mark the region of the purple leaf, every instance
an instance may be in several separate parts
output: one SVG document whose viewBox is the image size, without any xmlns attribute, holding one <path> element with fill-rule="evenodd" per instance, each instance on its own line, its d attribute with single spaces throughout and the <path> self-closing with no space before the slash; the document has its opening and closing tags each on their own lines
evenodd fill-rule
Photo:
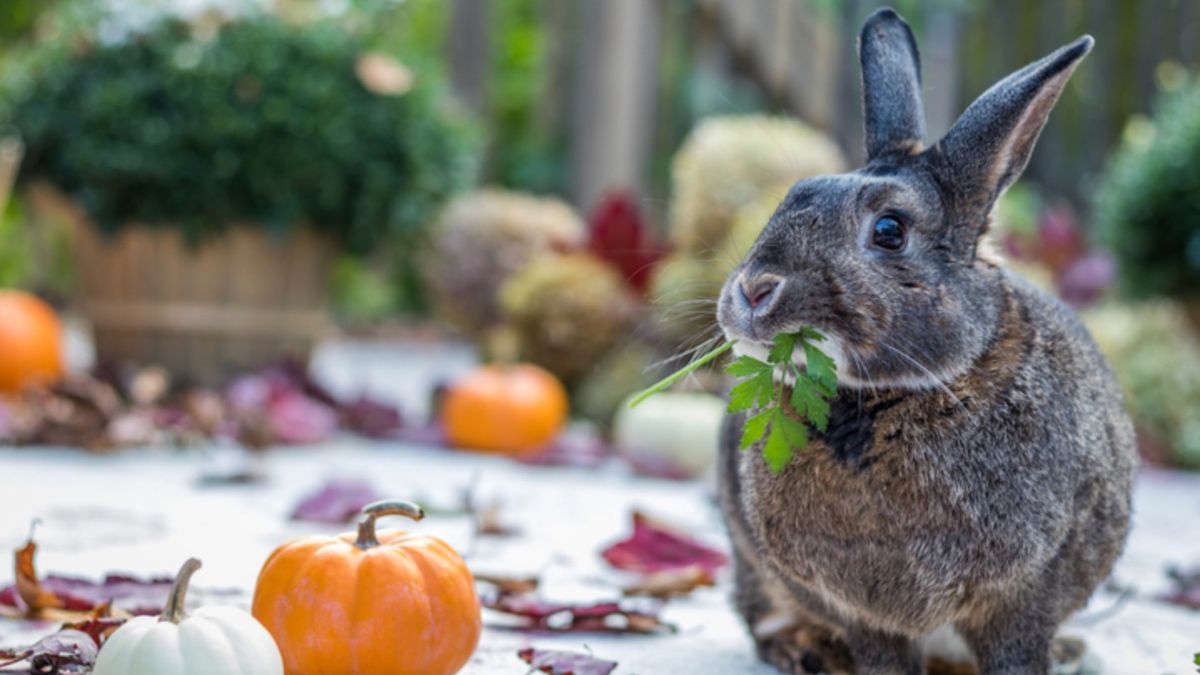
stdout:
<svg viewBox="0 0 1200 675">
<path fill-rule="evenodd" d="M 74 629 L 63 629 L 40 640 L 30 647 L 19 650 L 0 650 L 0 659 L 6 659 L 0 666 L 10 665 L 22 661 L 28 661 L 31 672 L 50 675 L 89 672 L 99 652 L 99 644 L 87 633 Z"/>
<path fill-rule="evenodd" d="M 364 394 L 350 402 L 342 405 L 340 409 L 342 426 L 346 429 L 370 438 L 386 439 L 395 437 L 403 427 L 403 421 L 399 408 Z"/>
<path fill-rule="evenodd" d="M 633 513 L 633 532 L 629 538 L 615 543 L 602 551 L 602 556 L 614 567 L 625 570 L 649 573 L 697 565 L 712 573 L 728 564 L 728 556 L 724 553 L 706 545 L 696 539 L 676 531 L 638 512 Z"/>
<path fill-rule="evenodd" d="M 330 407 L 297 391 L 289 391 L 274 398 L 266 409 L 271 429 L 277 441 L 288 444 L 309 444 L 316 443 L 329 439 L 338 430 L 338 421 L 336 413 Z"/>
<path fill-rule="evenodd" d="M 173 582 L 171 577 L 140 579 L 126 575 L 110 574 L 98 583 L 87 579 L 50 574 L 40 581 L 41 588 L 55 596 L 61 603 L 63 610 L 90 610 L 110 600 L 116 606 L 134 615 L 153 615 L 161 612 Z M 0 589 L 0 605 L 23 610 L 25 605 L 20 599 L 15 585 Z"/>
<path fill-rule="evenodd" d="M 658 615 L 662 604 L 655 601 L 634 602 L 629 600 L 578 604 L 547 601 L 531 595 L 518 595 L 499 593 L 481 598 L 483 606 L 492 610 L 523 619 L 519 629 L 559 633 L 568 632 L 584 632 L 630 634 L 654 634 L 674 631 L 674 626 L 661 621 Z"/>
<path fill-rule="evenodd" d="M 544 466 L 568 466 L 588 468 L 599 466 L 614 450 L 595 434 L 568 430 L 549 442 L 542 451 L 526 456 L 519 456 L 515 458 L 521 463 Z"/>
<path fill-rule="evenodd" d="M 306 497 L 296 506 L 291 515 L 292 520 L 304 520 L 332 524 L 343 524 L 351 521 L 359 514 L 364 506 L 384 498 L 366 481 L 351 479 L 336 479 L 328 482 L 317 492 Z"/>
<path fill-rule="evenodd" d="M 608 675 L 618 666 L 617 662 L 602 660 L 587 654 L 566 651 L 526 648 L 518 651 L 518 656 L 535 670 L 554 675 Z"/>
</svg>

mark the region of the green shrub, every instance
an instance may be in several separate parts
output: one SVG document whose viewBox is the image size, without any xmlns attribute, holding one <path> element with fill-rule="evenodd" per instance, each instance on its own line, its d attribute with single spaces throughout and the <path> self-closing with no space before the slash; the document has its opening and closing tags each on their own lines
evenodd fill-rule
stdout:
<svg viewBox="0 0 1200 675">
<path fill-rule="evenodd" d="M 22 132 L 28 152 L 23 177 L 44 177 L 78 200 L 102 228 L 111 231 L 131 222 L 181 228 L 192 242 L 216 233 L 235 222 L 257 222 L 280 235 L 303 223 L 329 234 L 350 252 L 367 252 L 387 242 L 411 248 L 437 205 L 472 178 L 475 166 L 473 129 L 443 104 L 443 89 L 436 80 L 418 74 L 414 88 L 397 96 L 369 91 L 355 74 L 364 48 L 353 35 L 330 23 L 291 25 L 269 16 L 252 16 L 208 32 L 178 20 L 164 20 L 135 35 L 112 43 L 91 42 L 36 64 L 9 93 L 11 122 Z"/>
<path fill-rule="evenodd" d="M 1127 130 L 1125 141 L 1109 162 L 1095 198 L 1094 211 L 1098 232 L 1104 243 L 1119 259 L 1123 287 L 1132 295 L 1142 297 L 1165 295 L 1193 299 L 1200 295 L 1200 81 L 1193 81 L 1161 97 L 1152 122 L 1136 122 Z"/>
</svg>

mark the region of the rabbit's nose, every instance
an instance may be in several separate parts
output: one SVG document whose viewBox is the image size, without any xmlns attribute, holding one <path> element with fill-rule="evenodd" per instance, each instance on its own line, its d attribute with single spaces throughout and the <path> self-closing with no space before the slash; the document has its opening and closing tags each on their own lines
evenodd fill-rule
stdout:
<svg viewBox="0 0 1200 675">
<path fill-rule="evenodd" d="M 778 296 L 783 279 L 775 274 L 764 273 L 753 277 L 742 276 L 740 286 L 743 296 L 752 310 L 769 307 Z"/>
</svg>

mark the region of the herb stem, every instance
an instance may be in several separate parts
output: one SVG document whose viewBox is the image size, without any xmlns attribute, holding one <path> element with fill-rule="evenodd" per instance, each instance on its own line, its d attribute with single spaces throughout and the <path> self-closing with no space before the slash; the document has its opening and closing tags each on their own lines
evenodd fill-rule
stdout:
<svg viewBox="0 0 1200 675">
<path fill-rule="evenodd" d="M 638 393 L 629 403 L 629 407 L 633 408 L 648 398 L 667 389 L 684 378 L 728 351 L 733 347 L 736 341 L 728 341 L 719 347 L 698 358 L 679 370 Z"/>
</svg>

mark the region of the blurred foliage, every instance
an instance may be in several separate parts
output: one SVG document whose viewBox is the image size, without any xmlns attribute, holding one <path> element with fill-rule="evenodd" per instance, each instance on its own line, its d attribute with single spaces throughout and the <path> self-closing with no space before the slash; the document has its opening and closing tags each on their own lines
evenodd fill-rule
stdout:
<svg viewBox="0 0 1200 675">
<path fill-rule="evenodd" d="M 1200 301 L 1200 130 L 1200 78 L 1180 83 L 1178 78 L 1170 78 L 1177 86 L 1162 93 L 1152 120 L 1136 118 L 1128 124 L 1122 145 L 1109 162 L 1102 182 L 1095 194 L 1094 214 L 1100 237 L 1118 256 L 1123 285 L 1130 294 L 1141 297 L 1165 295 Z"/>
<path fill-rule="evenodd" d="M 1183 312 L 1170 302 L 1157 301 L 1141 304 L 1109 304 L 1086 312 L 1083 316 L 1101 349 L 1110 360 L 1126 395 L 1127 403 L 1138 430 L 1143 452 L 1153 461 L 1196 469 L 1200 469 L 1200 348 Z"/>
<path fill-rule="evenodd" d="M 9 116 L 28 146 L 25 177 L 46 177 L 77 200 L 109 232 L 130 222 L 180 227 L 191 241 L 222 231 L 231 221 L 259 221 L 277 235 L 305 222 L 330 235 L 351 252 L 367 252 L 387 241 L 412 251 L 432 210 L 452 191 L 468 183 L 474 170 L 470 126 L 444 104 L 438 81 L 422 77 L 403 95 L 385 95 L 368 89 L 355 74 L 364 46 L 331 23 L 292 26 L 270 16 L 258 16 L 218 26 L 167 19 L 141 32 L 110 43 L 90 42 L 39 64 L 27 84 L 9 90 Z"/>
<path fill-rule="evenodd" d="M 521 358 L 542 366 L 557 376 L 570 388 L 576 386 L 621 340 L 626 339 L 635 319 L 639 305 L 631 287 L 611 265 L 590 253 L 573 252 L 564 254 L 544 254 L 534 258 L 510 276 L 499 290 L 499 300 L 506 324 L 514 330 Z"/>
<path fill-rule="evenodd" d="M 353 325 L 368 324 L 388 316 L 404 305 L 398 296 L 397 284 L 391 283 L 387 270 L 354 256 L 341 255 L 334 262 L 331 275 L 331 295 L 338 320 Z"/>
<path fill-rule="evenodd" d="M 535 259 L 560 251 L 582 247 L 586 238 L 585 224 L 568 204 L 555 198 L 539 197 L 526 193 L 494 189 L 485 189 L 464 194 L 451 201 L 441 213 L 431 233 L 431 247 L 426 256 L 424 270 L 435 314 L 485 351 L 494 331 L 502 321 L 498 291 L 512 275 Z"/>
<path fill-rule="evenodd" d="M 543 20 L 544 3 L 534 0 L 508 0 L 491 4 L 495 31 L 488 83 L 487 115 L 491 137 L 488 171 L 489 180 L 513 189 L 563 195 L 567 189 L 566 151 L 565 140 L 552 126 L 545 123 L 544 114 L 539 105 L 550 79 L 550 70 L 554 65 L 549 56 L 549 44 L 552 36 Z"/>
<path fill-rule="evenodd" d="M 649 294 L 661 314 L 661 328 L 667 338 L 682 344 L 691 344 L 711 334 L 717 296 L 729 271 L 743 258 L 787 191 L 799 179 L 842 171 L 847 163 L 837 145 L 826 135 L 793 119 L 766 115 L 727 115 L 707 118 L 693 129 L 672 160 L 672 192 L 669 237 L 675 251 L 656 267 Z"/>
<path fill-rule="evenodd" d="M 15 43 L 29 36 L 33 31 L 40 16 L 47 11 L 53 9 L 56 3 L 54 0 L 4 0 L 0 5 L 0 49 L 8 49 Z"/>
</svg>

